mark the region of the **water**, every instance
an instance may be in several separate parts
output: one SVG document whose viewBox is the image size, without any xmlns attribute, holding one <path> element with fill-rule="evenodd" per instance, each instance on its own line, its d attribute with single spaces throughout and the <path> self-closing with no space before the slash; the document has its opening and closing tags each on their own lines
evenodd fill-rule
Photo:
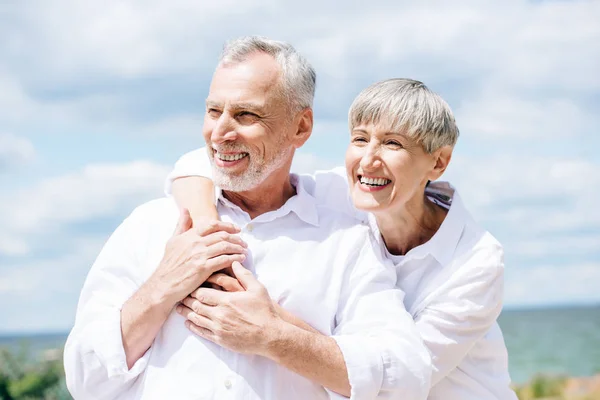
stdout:
<svg viewBox="0 0 600 400">
<path fill-rule="evenodd" d="M 504 311 L 500 317 L 499 322 L 503 332 L 508 350 L 511 376 L 514 382 L 520 383 L 524 382 L 537 373 L 566 374 L 573 376 L 588 376 L 600 373 L 600 305 L 592 307 L 583 307 Z"/>
<path fill-rule="evenodd" d="M 500 317 L 499 322 L 504 334 L 509 353 L 511 377 L 515 383 L 523 383 L 537 373 L 562 373 L 574 376 L 589 376 L 600 372 L 600 305 L 593 307 L 562 308 L 531 310 L 505 310 Z M 18 350 L 23 343 L 27 343 L 28 349 L 34 357 L 38 357 L 44 350 L 63 347 L 67 334 L 51 334 L 10 336 L 0 336 L 0 347 L 7 347 Z"/>
</svg>

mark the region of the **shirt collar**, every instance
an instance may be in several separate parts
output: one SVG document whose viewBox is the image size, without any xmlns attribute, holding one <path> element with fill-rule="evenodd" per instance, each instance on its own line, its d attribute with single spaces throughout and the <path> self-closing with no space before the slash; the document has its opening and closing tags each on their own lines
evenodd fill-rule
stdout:
<svg viewBox="0 0 600 400">
<path fill-rule="evenodd" d="M 304 189 L 302 182 L 296 174 L 291 173 L 290 178 L 291 184 L 296 188 L 296 195 L 292 196 L 281 208 L 260 215 L 253 220 L 262 223 L 271 221 L 285 216 L 291 212 L 295 213 L 302 221 L 315 226 L 319 226 L 319 219 L 316 199 Z M 241 210 L 239 207 L 228 200 L 224 197 L 221 188 L 215 190 L 216 199 L 228 207 Z"/>
<path fill-rule="evenodd" d="M 449 263 L 453 257 L 465 226 L 468 215 L 460 197 L 454 187 L 447 182 L 433 182 L 428 185 L 425 193 L 440 202 L 448 204 L 450 207 L 446 216 L 439 229 L 430 240 L 425 243 L 410 250 L 405 256 L 402 261 L 418 259 L 422 259 L 431 254 L 440 264 L 445 265 Z M 369 223 L 371 227 L 376 234 L 382 246 L 385 246 L 375 219 L 371 214 L 369 217 Z"/>
</svg>

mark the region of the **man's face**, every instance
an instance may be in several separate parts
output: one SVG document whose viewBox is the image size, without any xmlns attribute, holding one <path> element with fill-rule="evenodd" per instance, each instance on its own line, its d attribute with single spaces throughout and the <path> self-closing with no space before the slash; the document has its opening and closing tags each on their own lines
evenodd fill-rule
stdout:
<svg viewBox="0 0 600 400">
<path fill-rule="evenodd" d="M 225 190 L 239 192 L 254 189 L 274 172 L 288 165 L 293 155 L 294 146 L 290 139 L 294 129 L 294 123 L 288 115 L 285 101 L 280 94 L 280 68 L 274 59 L 266 54 L 257 53 L 240 63 L 218 67 L 213 76 L 206 104 L 203 132 L 212 164 L 215 184 Z"/>
</svg>

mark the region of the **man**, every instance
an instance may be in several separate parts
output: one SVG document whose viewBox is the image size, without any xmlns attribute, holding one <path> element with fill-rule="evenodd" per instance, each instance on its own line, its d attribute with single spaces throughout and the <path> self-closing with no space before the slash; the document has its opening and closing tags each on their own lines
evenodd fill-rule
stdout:
<svg viewBox="0 0 600 400">
<path fill-rule="evenodd" d="M 292 399 L 316 399 L 343 396 L 359 399 L 388 398 L 425 399 L 429 387 L 430 361 L 412 320 L 403 305 L 403 293 L 394 288 L 397 278 L 391 265 L 385 264 L 372 247 L 367 227 L 317 203 L 290 172 L 294 152 L 311 136 L 315 71 L 290 45 L 251 36 L 227 44 L 211 82 L 203 130 L 220 188 L 217 208 L 223 220 L 192 227 L 188 212 L 179 213 L 173 199 L 158 199 L 136 209 L 111 236 L 88 275 L 80 298 L 75 325 L 65 346 L 65 366 L 68 387 L 75 399 L 193 399 L 197 398 Z M 245 290 L 231 294 L 204 287 L 214 272 L 230 266 Z M 310 324 L 302 327 L 287 311 Z"/>
</svg>

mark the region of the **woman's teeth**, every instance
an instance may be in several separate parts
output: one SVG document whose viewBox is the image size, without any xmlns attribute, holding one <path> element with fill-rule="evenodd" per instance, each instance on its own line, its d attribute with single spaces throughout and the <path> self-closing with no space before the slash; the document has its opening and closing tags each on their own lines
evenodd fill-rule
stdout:
<svg viewBox="0 0 600 400">
<path fill-rule="evenodd" d="M 229 154 L 225 154 L 217 153 L 217 156 L 220 160 L 225 161 L 236 161 L 248 156 L 248 153 Z"/>
<path fill-rule="evenodd" d="M 383 178 L 372 178 L 360 177 L 360 183 L 362 184 L 366 184 L 372 186 L 384 186 L 390 183 L 392 181 L 391 180 Z"/>
</svg>

